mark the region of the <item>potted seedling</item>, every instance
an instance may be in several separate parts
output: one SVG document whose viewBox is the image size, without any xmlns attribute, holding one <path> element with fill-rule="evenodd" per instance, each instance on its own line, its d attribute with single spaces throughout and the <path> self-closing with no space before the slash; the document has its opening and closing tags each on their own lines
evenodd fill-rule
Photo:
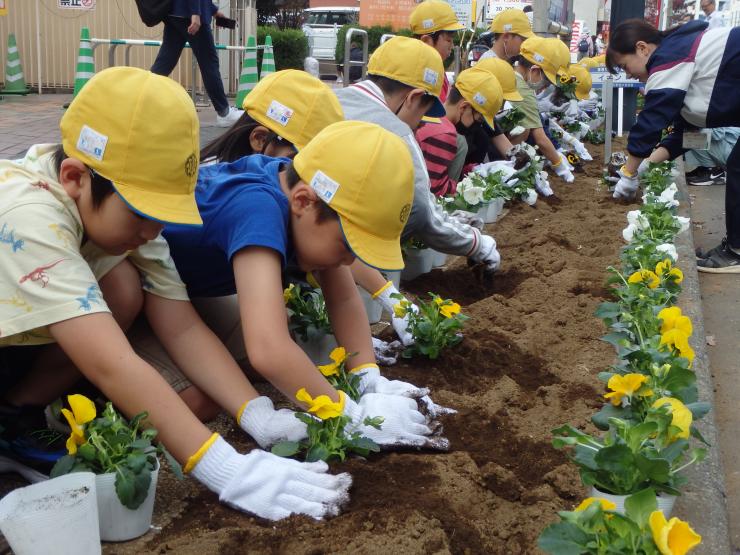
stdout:
<svg viewBox="0 0 740 555">
<path fill-rule="evenodd" d="M 306 289 L 296 284 L 290 284 L 284 291 L 284 299 L 288 313 L 289 329 L 296 342 L 316 365 L 327 359 L 329 354 L 337 345 L 330 323 L 323 295 L 320 289 Z"/>
<path fill-rule="evenodd" d="M 177 475 L 182 476 L 179 464 L 173 459 L 160 443 L 154 446 L 153 441 L 157 434 L 155 429 L 144 426 L 147 416 L 146 412 L 140 413 L 127 422 L 108 401 L 101 415 L 97 416 L 95 404 L 83 395 L 69 395 L 68 400 L 71 410 L 65 408 L 61 411 L 69 423 L 71 433 L 67 441 L 68 454 L 58 460 L 51 472 L 51 478 L 75 472 L 93 472 L 96 476 L 96 489 L 99 519 L 100 538 L 105 541 L 125 541 L 142 535 L 150 529 L 159 468 L 158 455 L 164 455 Z"/>
<path fill-rule="evenodd" d="M 460 313 L 460 305 L 449 299 L 444 299 L 433 293 L 429 293 L 431 301 L 427 302 L 419 300 L 415 308 L 410 302 L 400 295 L 393 295 L 400 301 L 394 308 L 396 316 L 400 318 L 408 317 L 408 330 L 414 338 L 414 343 L 403 350 L 402 357 L 409 358 L 417 354 L 426 356 L 435 360 L 445 348 L 456 345 L 462 341 L 462 335 L 460 331 L 468 317 Z"/>
<path fill-rule="evenodd" d="M 403 248 L 404 268 L 401 273 L 401 279 L 405 281 L 410 281 L 421 275 L 428 273 L 432 270 L 435 258 L 435 252 L 431 249 L 426 247 L 423 242 L 412 238 L 403 244 Z"/>
</svg>

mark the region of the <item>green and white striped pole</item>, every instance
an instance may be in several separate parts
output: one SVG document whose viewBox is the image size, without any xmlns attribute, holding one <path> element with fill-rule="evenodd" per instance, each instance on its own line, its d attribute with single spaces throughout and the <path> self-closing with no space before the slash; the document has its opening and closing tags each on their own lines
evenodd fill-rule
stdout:
<svg viewBox="0 0 740 555">
<path fill-rule="evenodd" d="M 80 43 L 76 69 L 73 96 L 74 98 L 91 77 L 95 75 L 95 68 L 92 47 L 90 40 L 90 33 L 88 27 L 83 27 L 81 31 Z"/>
<path fill-rule="evenodd" d="M 5 74 L 5 88 L 0 91 L 0 93 L 7 94 L 19 94 L 24 95 L 29 93 L 29 89 L 26 85 L 16 42 L 14 34 L 9 34 L 8 39 L 8 51 Z"/>
<path fill-rule="evenodd" d="M 260 74 L 260 78 L 264 78 L 265 76 L 275 72 L 276 71 L 273 50 L 271 35 L 267 35 L 265 39 L 265 43 L 264 47 L 263 56 Z"/>
<path fill-rule="evenodd" d="M 253 36 L 248 36 L 247 45 L 243 61 L 243 65 L 239 81 L 238 90 L 235 102 L 236 108 L 241 109 L 244 100 L 248 94 L 256 85 L 259 79 L 257 67 L 257 49 L 256 38 Z"/>
</svg>

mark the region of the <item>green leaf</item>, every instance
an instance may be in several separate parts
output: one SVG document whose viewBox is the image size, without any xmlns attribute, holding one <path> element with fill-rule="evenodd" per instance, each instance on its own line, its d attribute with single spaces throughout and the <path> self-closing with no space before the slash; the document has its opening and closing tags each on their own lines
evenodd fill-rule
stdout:
<svg viewBox="0 0 740 555">
<path fill-rule="evenodd" d="M 51 478 L 54 478 L 70 473 L 76 461 L 76 457 L 69 455 L 65 455 L 57 460 L 52 469 L 50 475 Z"/>
<path fill-rule="evenodd" d="M 271 453 L 278 456 L 283 457 L 290 457 L 296 454 L 300 451 L 300 443 L 293 441 L 286 441 L 275 444 L 271 449 Z"/>
<path fill-rule="evenodd" d="M 601 338 L 602 340 L 611 344 L 617 348 L 621 347 L 620 342 L 625 340 L 629 340 L 628 334 L 620 332 L 613 332 L 615 333 L 610 333 L 606 335 Z"/>
<path fill-rule="evenodd" d="M 146 454 L 140 453 L 134 453 L 127 456 L 126 463 L 128 467 L 134 474 L 138 474 L 143 471 L 144 467 L 147 462 L 147 458 Z"/>
<path fill-rule="evenodd" d="M 632 452 L 626 445 L 616 444 L 602 449 L 595 455 L 594 460 L 602 469 L 616 473 L 622 473 L 627 469 L 634 467 L 634 456 Z"/>
<path fill-rule="evenodd" d="M 670 464 L 667 460 L 659 458 L 649 458 L 641 453 L 637 453 L 634 458 L 635 464 L 642 473 L 653 482 L 659 484 L 663 484 L 669 482 L 671 469 Z"/>
<path fill-rule="evenodd" d="M 115 485 L 115 489 L 118 497 L 122 504 L 127 507 L 134 502 L 136 495 L 135 491 L 136 487 L 135 480 L 135 476 L 128 468 L 121 468 L 116 472 Z"/>
<path fill-rule="evenodd" d="M 315 462 L 320 460 L 325 461 L 329 459 L 330 453 L 328 449 L 323 445 L 314 445 L 307 450 L 306 457 L 306 462 Z"/>
<path fill-rule="evenodd" d="M 647 488 L 636 493 L 626 498 L 625 505 L 626 515 L 634 521 L 641 527 L 646 527 L 650 514 L 657 509 L 657 502 L 655 492 L 652 488 Z"/>
<path fill-rule="evenodd" d="M 548 554 L 555 555 L 580 555 L 588 551 L 584 547 L 592 537 L 581 530 L 575 524 L 563 522 L 559 522 L 548 526 L 541 534 L 538 540 L 538 547 Z"/>
<path fill-rule="evenodd" d="M 691 412 L 694 420 L 698 420 L 704 417 L 711 409 L 711 404 L 708 402 L 696 402 L 685 405 Z"/>
<path fill-rule="evenodd" d="M 633 417 L 632 409 L 619 406 L 615 406 L 610 403 L 605 403 L 600 411 L 591 416 L 591 420 L 596 427 L 602 430 L 609 430 L 609 418 L 618 418 L 624 420 L 631 420 Z"/>
<path fill-rule="evenodd" d="M 361 449 L 370 452 L 379 452 L 380 450 L 378 444 L 371 439 L 363 436 L 355 439 L 352 439 L 350 443 L 353 449 Z"/>
<path fill-rule="evenodd" d="M 90 462 L 95 461 L 97 455 L 97 451 L 95 447 L 88 443 L 86 443 L 78 447 L 77 453 L 79 457 L 86 461 Z"/>
</svg>

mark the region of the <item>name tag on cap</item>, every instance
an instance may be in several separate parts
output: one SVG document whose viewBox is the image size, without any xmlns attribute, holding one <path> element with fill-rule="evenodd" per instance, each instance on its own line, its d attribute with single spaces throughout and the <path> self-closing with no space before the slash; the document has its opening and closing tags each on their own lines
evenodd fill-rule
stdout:
<svg viewBox="0 0 740 555">
<path fill-rule="evenodd" d="M 487 100 L 485 96 L 484 96 L 479 92 L 474 95 L 473 99 L 478 105 L 483 106 L 484 106 Z"/>
<path fill-rule="evenodd" d="M 503 30 L 506 32 L 511 32 L 513 28 L 512 24 L 504 24 L 503 26 Z"/>
<path fill-rule="evenodd" d="M 434 70 L 429 68 L 425 68 L 424 72 L 423 81 L 428 84 L 432 86 L 436 86 L 439 78 L 438 72 L 434 71 Z"/>
<path fill-rule="evenodd" d="M 330 204 L 337 192 L 340 186 L 338 183 L 325 174 L 321 170 L 317 170 L 314 175 L 310 183 L 311 187 L 322 200 L 328 204 Z"/>
<path fill-rule="evenodd" d="M 683 132 L 682 146 L 684 149 L 695 150 L 705 150 L 709 148 L 711 136 L 711 130 L 700 130 L 702 131 L 690 132 Z"/>
<path fill-rule="evenodd" d="M 293 115 L 294 111 L 276 100 L 273 100 L 269 106 L 266 113 L 267 117 L 277 122 L 282 126 L 286 126 L 289 122 Z"/>
<path fill-rule="evenodd" d="M 423 19 L 422 26 L 425 30 L 426 29 L 432 28 L 434 25 L 434 20 L 432 19 L 425 19 L 424 21 Z"/>
<path fill-rule="evenodd" d="M 79 151 L 84 153 L 99 161 L 102 161 L 107 143 L 108 137 L 83 124 L 76 146 Z"/>
</svg>

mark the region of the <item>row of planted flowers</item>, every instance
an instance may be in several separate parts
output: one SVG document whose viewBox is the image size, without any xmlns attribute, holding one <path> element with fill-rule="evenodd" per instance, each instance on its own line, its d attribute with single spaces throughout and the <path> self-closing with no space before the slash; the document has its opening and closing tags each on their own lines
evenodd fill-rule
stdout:
<svg viewBox="0 0 740 555">
<path fill-rule="evenodd" d="M 686 522 L 670 517 L 674 501 L 687 481 L 682 471 L 705 457 L 707 444 L 693 423 L 708 412 L 710 404 L 699 401 L 695 373 L 692 369 L 694 353 L 688 342 L 693 330 L 691 321 L 676 305 L 684 275 L 676 265 L 678 258 L 674 242 L 676 235 L 688 228 L 688 219 L 677 215 L 676 186 L 673 182 L 669 163 L 653 164 L 643 177 L 643 206 L 627 214 L 628 225 L 622 232 L 627 245 L 622 251 L 620 268 L 610 267 L 608 280 L 615 301 L 601 303 L 595 315 L 603 320 L 610 331 L 603 339 L 615 346 L 618 361 L 598 377 L 606 383 L 605 406 L 590 419 L 600 433 L 588 434 L 568 424 L 553 430 L 553 447 L 567 451 L 571 461 L 578 466 L 583 484 L 591 488 L 591 496 L 572 511 L 559 512 L 560 522 L 548 526 L 539 537 L 539 547 L 551 554 L 612 553 L 682 555 L 700 543 L 701 539 Z"/>
</svg>

